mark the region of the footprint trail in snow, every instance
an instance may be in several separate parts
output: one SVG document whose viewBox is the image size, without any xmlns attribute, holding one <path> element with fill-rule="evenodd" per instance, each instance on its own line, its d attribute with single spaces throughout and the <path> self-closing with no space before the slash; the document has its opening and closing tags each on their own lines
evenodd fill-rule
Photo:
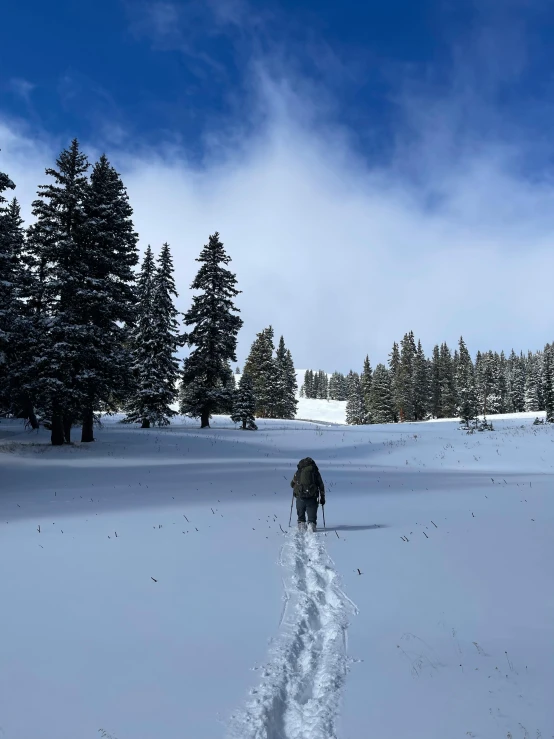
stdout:
<svg viewBox="0 0 554 739">
<path fill-rule="evenodd" d="M 231 736 L 243 739 L 333 739 L 337 737 L 336 727 L 341 691 L 348 669 L 347 646 L 348 616 L 358 611 L 341 589 L 338 575 L 325 549 L 323 537 L 312 533 L 297 532 L 287 537 L 281 552 L 280 564 L 285 568 L 285 607 L 281 622 L 281 632 L 273 643 L 268 663 L 262 669 L 263 678 L 260 686 L 253 691 L 245 709 L 232 718 Z"/>
</svg>

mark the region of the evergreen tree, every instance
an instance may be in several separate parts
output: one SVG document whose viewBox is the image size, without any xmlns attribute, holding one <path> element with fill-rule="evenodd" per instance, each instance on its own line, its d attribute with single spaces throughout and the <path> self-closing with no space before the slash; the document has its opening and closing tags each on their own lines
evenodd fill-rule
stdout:
<svg viewBox="0 0 554 739">
<path fill-rule="evenodd" d="M 430 410 L 432 418 L 441 418 L 441 366 L 439 345 L 434 345 L 430 371 Z"/>
<path fill-rule="evenodd" d="M 525 361 L 523 356 L 517 356 L 513 348 L 508 361 L 508 386 L 509 406 L 510 412 L 523 412 L 525 403 Z"/>
<path fill-rule="evenodd" d="M 413 332 L 408 332 L 404 337 L 401 343 L 400 363 L 398 369 L 396 377 L 396 398 L 398 414 L 400 421 L 407 421 L 414 420 L 415 416 L 414 399 L 414 368 L 416 353 L 417 353 Z"/>
<path fill-rule="evenodd" d="M 550 423 L 554 422 L 554 344 L 547 344 L 544 350 L 543 373 L 543 394 L 546 416 L 546 422 Z"/>
<path fill-rule="evenodd" d="M 156 295 L 155 283 L 156 273 L 155 263 L 151 247 L 148 245 L 143 260 L 137 286 L 138 305 L 136 312 L 136 322 L 131 335 L 132 359 L 132 367 L 134 382 L 133 391 L 128 403 L 125 422 L 130 423 L 140 422 L 142 428 L 149 428 L 158 418 L 157 412 L 160 405 L 157 383 L 158 370 L 155 354 L 157 343 L 154 318 Z"/>
<path fill-rule="evenodd" d="M 413 419 L 417 421 L 423 420 L 427 417 L 429 406 L 429 395 L 430 391 L 429 372 L 429 366 L 420 341 L 418 341 L 416 352 L 413 362 Z"/>
<path fill-rule="evenodd" d="M 462 336 L 459 341 L 459 358 L 457 364 L 457 370 L 456 379 L 458 400 L 459 404 L 458 408 L 459 416 L 469 426 L 469 422 L 475 418 L 477 413 L 474 368 L 472 360 Z"/>
<path fill-rule="evenodd" d="M 349 374 L 349 395 L 346 407 L 346 423 L 352 425 L 359 425 L 364 424 L 365 410 L 360 379 L 359 375 L 351 371 Z"/>
<path fill-rule="evenodd" d="M 395 421 L 395 417 L 394 404 L 390 376 L 390 371 L 382 364 L 378 364 L 373 374 L 370 396 L 370 406 L 372 422 L 381 424 L 384 423 L 391 423 Z"/>
<path fill-rule="evenodd" d="M 360 380 L 361 384 L 365 410 L 365 423 L 371 423 L 371 403 L 370 399 L 372 379 L 373 374 L 368 354 L 366 356 L 364 362 Z"/>
<path fill-rule="evenodd" d="M 209 239 L 197 260 L 202 265 L 190 288 L 202 292 L 192 298 L 193 305 L 185 315 L 185 325 L 195 327 L 185 337 L 189 347 L 195 347 L 184 363 L 183 380 L 185 386 L 190 385 L 188 395 L 181 399 L 181 412 L 192 417 L 200 417 L 202 428 L 209 427 L 209 420 L 216 406 L 228 400 L 229 392 L 223 384 L 228 376 L 228 363 L 236 360 L 237 335 L 244 321 L 236 314 L 238 310 L 232 300 L 241 292 L 236 289 L 236 276 L 225 267 L 231 260 L 225 251 L 216 231 Z"/>
<path fill-rule="evenodd" d="M 82 255 L 77 270 L 80 275 L 80 283 L 74 321 L 80 328 L 81 347 L 76 385 L 83 403 L 80 415 L 83 423 L 81 442 L 94 441 L 93 428 L 94 410 L 102 407 L 113 410 L 116 400 L 123 401 L 124 391 L 130 386 L 132 358 L 129 349 L 129 332 L 134 321 L 135 298 L 135 275 L 133 270 L 138 260 L 136 243 L 138 236 L 134 231 L 131 208 L 126 190 L 119 175 L 103 154 L 93 168 L 89 185 L 85 188 L 82 205 L 82 218 L 74 236 Z"/>
<path fill-rule="evenodd" d="M 445 341 L 440 348 L 440 418 L 452 418 L 456 416 L 458 411 L 456 386 L 455 375 L 455 365 L 453 361 L 451 352 Z"/>
<path fill-rule="evenodd" d="M 304 396 L 307 398 L 313 398 L 313 372 L 310 370 L 306 370 L 304 378 Z"/>
<path fill-rule="evenodd" d="M 312 371 L 312 399 L 316 399 L 320 397 L 320 371 L 313 373 Z"/>
<path fill-rule="evenodd" d="M 234 392 L 233 409 L 231 419 L 234 423 L 242 423 L 242 429 L 247 430 L 257 430 L 257 426 L 255 422 L 255 415 L 256 401 L 254 394 L 252 382 L 249 374 L 244 372 L 239 382 L 239 388 Z"/>
<path fill-rule="evenodd" d="M 394 341 L 392 350 L 389 356 L 389 365 L 391 385 L 391 389 L 393 397 L 395 420 L 396 423 L 399 419 L 399 415 L 398 408 L 400 407 L 399 390 L 398 384 L 399 382 L 400 360 L 400 353 L 398 344 Z"/>
<path fill-rule="evenodd" d="M 540 381 L 540 377 L 539 366 L 536 358 L 529 353 L 527 361 L 524 400 L 525 411 L 530 412 L 540 411 L 540 395 L 539 391 Z"/>
<path fill-rule="evenodd" d="M 250 374 L 256 399 L 256 416 L 262 418 L 274 418 L 278 417 L 280 399 L 283 391 L 279 369 L 273 356 L 274 348 L 273 340 L 274 332 L 271 326 L 258 333 L 252 345 L 250 353 L 245 364 L 244 372 Z"/>
<path fill-rule="evenodd" d="M 35 281 L 40 293 L 32 297 L 39 308 L 37 314 L 41 323 L 41 342 L 31 369 L 35 379 L 34 388 L 44 411 L 51 414 L 51 442 L 56 446 L 70 441 L 71 425 L 83 404 L 84 399 L 76 381 L 77 374 L 87 360 L 83 355 L 82 327 L 79 322 L 82 279 L 83 275 L 82 264 L 83 257 L 77 238 L 83 219 L 83 199 L 87 186 L 86 174 L 89 165 L 75 138 L 67 150 L 62 151 L 56 163 L 58 169 L 50 168 L 45 172 L 55 180 L 54 184 L 40 185 L 37 199 L 33 203 L 33 211 L 36 221 L 29 229 L 28 246 L 41 276 Z"/>
<path fill-rule="evenodd" d="M 284 338 L 281 336 L 278 348 L 276 354 L 276 363 L 280 374 L 281 384 L 281 395 L 279 402 L 278 417 L 285 419 L 294 419 L 296 416 L 298 402 L 296 399 L 297 385 L 296 374 L 290 350 L 285 347 Z"/>
</svg>

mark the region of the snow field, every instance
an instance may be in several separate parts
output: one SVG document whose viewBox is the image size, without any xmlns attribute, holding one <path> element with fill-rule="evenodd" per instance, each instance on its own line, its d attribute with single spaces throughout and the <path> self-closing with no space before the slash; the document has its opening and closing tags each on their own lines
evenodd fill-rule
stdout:
<svg viewBox="0 0 554 739">
<path fill-rule="evenodd" d="M 228 424 L 202 431 L 188 424 L 147 431 L 107 422 L 94 444 L 51 449 L 47 433 L 28 434 L 19 423 L 0 422 L 0 723 L 2 739 L 89 739 L 105 731 L 115 739 L 222 739 L 240 728 L 247 738 L 312 739 L 316 737 L 400 739 L 545 739 L 554 736 L 552 689 L 554 682 L 554 455 L 554 429 L 521 417 L 494 420 L 495 431 L 467 435 L 453 422 L 361 427 L 334 426 L 304 422 L 261 421 L 259 433 L 237 431 Z M 299 457 L 314 456 L 327 485 L 327 532 L 300 536 L 288 528 L 291 477 Z"/>
</svg>

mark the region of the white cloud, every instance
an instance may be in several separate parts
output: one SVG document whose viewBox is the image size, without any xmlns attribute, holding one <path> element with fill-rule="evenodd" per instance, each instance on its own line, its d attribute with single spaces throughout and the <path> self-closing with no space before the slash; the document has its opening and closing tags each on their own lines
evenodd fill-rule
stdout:
<svg viewBox="0 0 554 739">
<path fill-rule="evenodd" d="M 283 333 L 297 365 L 345 370 L 359 367 L 367 351 L 374 362 L 385 361 L 393 341 L 412 328 L 430 353 L 433 343 L 445 340 L 453 346 L 462 333 L 473 353 L 478 349 L 536 349 L 552 338 L 553 300 L 548 277 L 553 271 L 554 190 L 551 184 L 526 181 L 509 170 L 513 152 L 482 147 L 448 159 L 448 146 L 437 148 L 438 163 L 427 138 L 418 142 L 414 158 L 422 168 L 420 189 L 409 183 L 398 158 L 390 167 L 377 170 L 367 166 L 350 146 L 348 134 L 335 126 L 315 124 L 322 112 L 285 84 L 277 85 L 260 76 L 260 109 L 266 113 L 266 124 L 247 140 L 237 134 L 231 141 L 212 139 L 213 152 L 200 167 L 193 167 L 180 150 L 129 152 L 122 148 L 108 153 L 122 173 L 131 198 L 142 246 L 169 241 L 174 251 L 181 310 L 189 306 L 189 285 L 198 266 L 194 261 L 209 234 L 219 229 L 243 291 L 238 300 L 245 323 L 238 342 L 242 362 L 256 333 L 271 322 L 277 334 Z M 18 184 L 17 195 L 28 211 L 38 183 L 44 182 L 43 168 L 51 165 L 58 152 L 49 142 L 31 140 L 26 134 L 5 125 L 0 127 L 0 167 Z M 437 205 L 429 207 L 429 193 L 438 193 Z"/>
</svg>

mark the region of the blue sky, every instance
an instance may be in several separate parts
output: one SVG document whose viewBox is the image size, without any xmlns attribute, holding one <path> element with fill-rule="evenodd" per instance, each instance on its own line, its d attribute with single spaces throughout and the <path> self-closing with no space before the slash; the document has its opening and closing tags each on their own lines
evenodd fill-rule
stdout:
<svg viewBox="0 0 554 739">
<path fill-rule="evenodd" d="M 383 362 L 392 342 L 412 328 L 430 352 L 433 342 L 454 342 L 462 332 L 472 349 L 534 349 L 552 338 L 552 299 L 538 290 L 544 269 L 551 265 L 554 96 L 553 53 L 554 5 L 528 0 L 337 2 L 309 0 L 247 3 L 242 0 L 205 0 L 201 2 L 128 2 L 100 0 L 10 3 L 2 12 L 3 35 L 0 56 L 0 167 L 14 179 L 26 213 L 44 168 L 73 135 L 79 137 L 92 158 L 104 149 L 122 172 L 132 198 L 142 246 L 170 241 L 175 250 L 182 307 L 186 308 L 195 257 L 210 232 L 219 229 L 233 257 L 243 292 L 241 307 L 245 318 L 240 354 L 243 359 L 254 333 L 271 321 L 289 342 L 297 365 L 347 370 L 360 364 L 366 352 Z M 313 272 L 313 285 L 298 296 L 296 281 L 302 268 Z"/>
</svg>

